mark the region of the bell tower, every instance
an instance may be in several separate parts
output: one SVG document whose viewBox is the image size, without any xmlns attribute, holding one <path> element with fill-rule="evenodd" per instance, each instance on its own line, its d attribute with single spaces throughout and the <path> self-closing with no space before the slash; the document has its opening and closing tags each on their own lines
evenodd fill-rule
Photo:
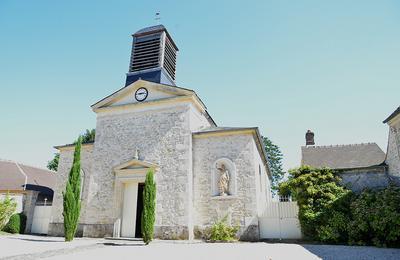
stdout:
<svg viewBox="0 0 400 260">
<path fill-rule="evenodd" d="M 157 25 L 142 29 L 133 34 L 133 40 L 129 71 L 127 74 L 126 82 L 126 86 L 140 79 L 168 85 L 175 86 L 175 81 L 176 63 L 178 48 L 169 34 L 166 28 L 162 25 Z"/>
</svg>

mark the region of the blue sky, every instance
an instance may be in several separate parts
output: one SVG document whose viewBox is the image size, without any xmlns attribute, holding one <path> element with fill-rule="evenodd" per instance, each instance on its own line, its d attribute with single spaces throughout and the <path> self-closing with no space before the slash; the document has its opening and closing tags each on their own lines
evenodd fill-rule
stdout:
<svg viewBox="0 0 400 260">
<path fill-rule="evenodd" d="M 300 161 L 300 146 L 304 144 L 304 134 L 308 128 L 314 131 L 317 145 L 375 142 L 386 152 L 388 129 L 382 122 L 400 103 L 400 3 L 395 1 L 154 1 L 14 1 L 2 0 L 0 4 L 0 66 L 1 112 L 0 157 L 38 166 L 44 167 L 55 151 L 52 146 L 71 142 L 87 128 L 95 128 L 95 114 L 90 110 L 90 105 L 123 86 L 130 56 L 131 34 L 143 27 L 154 25 L 154 12 L 161 11 L 161 23 L 167 27 L 180 49 L 177 71 L 177 85 L 195 90 L 206 104 L 211 115 L 220 126 L 259 126 L 262 133 L 272 139 L 283 150 L 285 169 L 297 166 Z"/>
</svg>

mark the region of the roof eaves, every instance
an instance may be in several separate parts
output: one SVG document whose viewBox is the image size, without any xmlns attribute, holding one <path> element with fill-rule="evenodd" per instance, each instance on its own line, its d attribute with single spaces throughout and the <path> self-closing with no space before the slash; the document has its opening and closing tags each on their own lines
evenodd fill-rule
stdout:
<svg viewBox="0 0 400 260">
<path fill-rule="evenodd" d="M 399 114 L 400 114 L 400 105 L 396 110 L 387 117 L 383 122 L 383 123 L 387 123 L 388 122 Z"/>
<path fill-rule="evenodd" d="M 67 144 L 63 145 L 55 146 L 53 148 L 57 149 L 58 150 L 62 149 L 63 148 L 73 147 L 76 145 L 74 144 Z M 82 146 L 90 146 L 94 144 L 94 141 L 90 142 L 88 142 L 82 143 Z"/>
</svg>

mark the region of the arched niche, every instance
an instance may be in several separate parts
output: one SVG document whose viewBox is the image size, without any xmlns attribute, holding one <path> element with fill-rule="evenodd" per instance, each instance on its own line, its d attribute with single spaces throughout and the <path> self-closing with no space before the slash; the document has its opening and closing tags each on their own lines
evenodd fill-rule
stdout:
<svg viewBox="0 0 400 260">
<path fill-rule="evenodd" d="M 224 165 L 229 175 L 228 194 L 224 197 L 231 196 L 235 196 L 237 191 L 236 188 L 236 167 L 235 165 L 230 159 L 226 158 L 220 158 L 213 163 L 211 173 L 211 195 L 216 197 L 221 196 L 219 188 L 220 172 L 218 169 L 223 165 Z"/>
</svg>

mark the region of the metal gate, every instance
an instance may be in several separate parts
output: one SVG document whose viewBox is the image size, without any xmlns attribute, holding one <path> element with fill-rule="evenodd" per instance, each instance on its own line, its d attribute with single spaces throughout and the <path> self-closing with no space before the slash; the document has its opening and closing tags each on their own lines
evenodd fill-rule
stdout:
<svg viewBox="0 0 400 260">
<path fill-rule="evenodd" d="M 51 212 L 51 205 L 36 205 L 34 211 L 32 222 L 31 231 L 31 233 L 38 234 L 47 234 L 48 232 L 48 228 L 50 220 Z"/>
<path fill-rule="evenodd" d="M 296 202 L 286 201 L 288 202 L 269 202 L 265 211 L 263 215 L 259 219 L 260 234 L 260 238 L 267 239 L 298 239 L 302 238 L 300 224 L 298 218 L 298 207 Z"/>
</svg>

